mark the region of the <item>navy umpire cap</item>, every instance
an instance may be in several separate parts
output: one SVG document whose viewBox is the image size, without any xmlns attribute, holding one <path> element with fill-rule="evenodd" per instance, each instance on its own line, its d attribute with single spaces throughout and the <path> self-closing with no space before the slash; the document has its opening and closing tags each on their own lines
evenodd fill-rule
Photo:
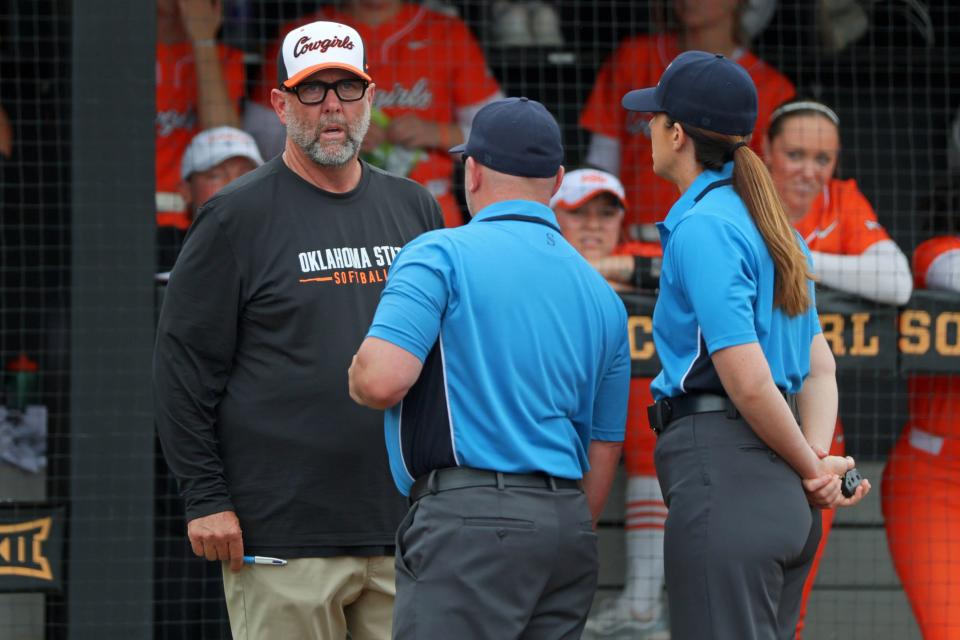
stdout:
<svg viewBox="0 0 960 640">
<path fill-rule="evenodd" d="M 513 176 L 538 178 L 555 177 L 562 163 L 564 154 L 560 129 L 555 119 L 541 103 L 524 97 L 514 97 L 491 102 L 480 109 L 473 120 L 468 141 L 449 149 L 450 153 L 460 153 L 493 170 Z"/>
<path fill-rule="evenodd" d="M 699 51 L 687 51 L 677 56 L 663 73 L 656 87 L 630 91 L 622 98 L 622 106 L 631 111 L 667 113 L 673 120 L 720 134 L 745 136 L 753 132 L 758 112 L 758 95 L 753 81 L 743 66 L 720 55 Z"/>
</svg>

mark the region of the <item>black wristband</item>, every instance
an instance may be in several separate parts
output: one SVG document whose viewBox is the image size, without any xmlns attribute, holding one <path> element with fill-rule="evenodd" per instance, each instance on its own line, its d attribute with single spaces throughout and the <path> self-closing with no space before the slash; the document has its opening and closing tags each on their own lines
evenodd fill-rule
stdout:
<svg viewBox="0 0 960 640">
<path fill-rule="evenodd" d="M 660 268 L 662 259 L 658 257 L 654 258 L 643 256 L 634 256 L 634 271 L 632 281 L 633 286 L 640 289 L 651 290 L 655 290 L 659 288 L 659 284 Z"/>
</svg>

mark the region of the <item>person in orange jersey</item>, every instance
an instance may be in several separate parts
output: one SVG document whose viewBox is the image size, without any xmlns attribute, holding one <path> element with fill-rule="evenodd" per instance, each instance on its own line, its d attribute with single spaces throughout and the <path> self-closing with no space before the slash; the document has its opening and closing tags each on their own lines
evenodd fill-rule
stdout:
<svg viewBox="0 0 960 640">
<path fill-rule="evenodd" d="M 602 636 L 627 633 L 650 639 L 669 638 L 669 624 L 660 598 L 663 585 L 663 533 L 667 511 L 655 473 L 653 455 L 656 438 L 649 425 L 646 408 L 653 400 L 650 391 L 651 378 L 635 377 L 631 379 L 630 396 L 623 454 L 627 472 L 625 537 L 626 559 L 624 590 L 607 606 L 593 613 L 587 621 L 586 632 Z M 659 242 L 620 241 L 623 219 L 628 206 L 623 186 L 613 174 L 594 169 L 578 169 L 565 175 L 561 186 L 550 202 L 564 236 L 607 280 L 618 291 L 644 290 L 651 291 L 657 288 L 662 250 Z"/>
<path fill-rule="evenodd" d="M 909 420 L 891 453 L 883 475 L 881 498 L 889 548 L 899 577 L 925 640 L 945 640 L 958 637 L 960 632 L 960 536 L 960 495 L 957 491 L 960 480 L 960 376 L 953 374 L 915 374 L 908 380 Z M 952 233 L 935 236 L 921 243 L 913 252 L 913 265 L 916 288 L 960 293 L 960 235 L 953 226 Z M 957 184 L 954 180 L 951 200 L 944 204 L 955 212 L 959 204 Z"/>
<path fill-rule="evenodd" d="M 463 225 L 465 219 L 452 191 L 453 161 L 447 149 L 466 140 L 474 116 L 481 107 L 504 96 L 489 69 L 481 48 L 467 26 L 460 19 L 436 12 L 422 4 L 397 0 L 352 0 L 337 7 L 328 6 L 289 24 L 279 32 L 284 33 L 300 24 L 317 20 L 326 20 L 351 25 L 369 45 L 368 62 L 378 81 L 373 118 L 363 146 L 365 159 L 393 173 L 406 176 L 424 185 L 439 201 L 447 228 Z M 255 100 L 268 104 L 270 90 L 276 87 L 276 61 L 279 41 L 268 47 Z"/>
<path fill-rule="evenodd" d="M 810 250 L 819 284 L 886 304 L 904 304 L 912 293 L 910 269 L 907 258 L 880 224 L 870 203 L 859 190 L 855 181 L 834 178 L 840 155 L 839 118 L 830 107 L 812 100 L 792 100 L 779 106 L 771 116 L 764 144 L 764 158 L 791 222 L 804 239 Z M 809 575 L 805 583 L 797 632 L 798 639 L 804 626 L 809 597 L 833 522 L 834 510 L 825 510 L 822 514 L 822 537 Z M 842 426 L 838 420 L 829 450 L 832 455 L 843 456 L 845 451 Z"/>
<path fill-rule="evenodd" d="M 216 36 L 222 22 L 221 0 L 158 0 L 157 9 L 155 163 L 157 226 L 171 226 L 184 231 L 190 226 L 190 214 L 179 192 L 181 158 L 194 135 L 206 129 L 218 126 L 240 127 L 239 103 L 245 89 L 245 74 L 241 51 L 217 43 Z"/>
<path fill-rule="evenodd" d="M 662 220 L 676 199 L 676 188 L 653 174 L 650 133 L 647 115 L 624 111 L 620 106 L 620 98 L 633 87 L 654 85 L 670 62 L 683 51 L 694 49 L 720 53 L 737 62 L 748 71 L 757 88 L 759 101 L 758 117 L 751 145 L 756 152 L 760 153 L 765 126 L 774 107 L 794 95 L 794 87 L 786 77 L 749 51 L 747 38 L 740 27 L 740 17 L 747 3 L 743 0 L 673 0 L 673 12 L 679 28 L 655 35 L 636 35 L 622 42 L 602 68 L 580 117 L 580 126 L 592 133 L 586 163 L 605 170 L 621 178 L 631 207 L 623 220 L 628 239 L 660 242 L 652 223 Z"/>
<path fill-rule="evenodd" d="M 886 304 L 904 305 L 912 293 L 912 278 L 907 258 L 879 222 L 871 204 L 859 190 L 855 180 L 842 180 L 835 177 L 840 152 L 839 119 L 834 111 L 821 103 L 810 100 L 795 100 L 783 104 L 771 116 L 763 155 L 788 216 L 811 250 L 815 272 L 821 285 Z"/>
</svg>

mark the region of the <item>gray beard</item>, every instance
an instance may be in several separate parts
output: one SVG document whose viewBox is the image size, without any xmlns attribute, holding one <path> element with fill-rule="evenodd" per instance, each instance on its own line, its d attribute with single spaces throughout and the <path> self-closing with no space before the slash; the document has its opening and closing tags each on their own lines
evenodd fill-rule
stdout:
<svg viewBox="0 0 960 640">
<path fill-rule="evenodd" d="M 352 126 L 345 117 L 332 117 L 323 119 L 313 130 L 309 125 L 288 115 L 287 128 L 288 137 L 319 167 L 342 167 L 356 157 L 369 127 L 371 112 L 367 103 L 364 112 L 359 121 Z M 336 124 L 345 128 L 346 138 L 342 143 L 321 143 L 320 138 L 323 130 L 331 124 Z"/>
</svg>

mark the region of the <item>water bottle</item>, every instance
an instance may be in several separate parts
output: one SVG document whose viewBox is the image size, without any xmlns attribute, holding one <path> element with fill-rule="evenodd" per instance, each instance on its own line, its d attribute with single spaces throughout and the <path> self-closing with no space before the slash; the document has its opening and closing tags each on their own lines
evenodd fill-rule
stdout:
<svg viewBox="0 0 960 640">
<path fill-rule="evenodd" d="M 22 352 L 17 358 L 7 363 L 5 373 L 5 401 L 7 410 L 16 412 L 23 413 L 29 404 L 36 404 L 38 387 L 39 371 L 38 364 Z"/>
</svg>

